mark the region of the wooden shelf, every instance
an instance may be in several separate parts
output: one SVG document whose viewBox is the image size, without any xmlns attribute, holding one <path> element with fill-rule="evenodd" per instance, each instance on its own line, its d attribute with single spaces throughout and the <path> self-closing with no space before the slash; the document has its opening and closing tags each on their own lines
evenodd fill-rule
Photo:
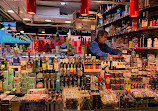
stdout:
<svg viewBox="0 0 158 111">
<path fill-rule="evenodd" d="M 128 31 L 121 33 L 116 34 L 108 36 L 109 37 L 111 37 L 123 35 L 133 33 L 141 31 L 148 30 L 158 29 L 158 26 L 150 26 L 152 27 L 147 27 L 134 30 Z"/>
</svg>

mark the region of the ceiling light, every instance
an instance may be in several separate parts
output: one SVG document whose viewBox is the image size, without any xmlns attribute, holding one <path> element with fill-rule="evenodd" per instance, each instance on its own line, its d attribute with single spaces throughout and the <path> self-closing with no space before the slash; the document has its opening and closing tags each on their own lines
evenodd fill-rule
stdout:
<svg viewBox="0 0 158 111">
<path fill-rule="evenodd" d="M 23 20 L 27 21 L 31 21 L 30 20 L 29 18 L 23 18 Z"/>
<path fill-rule="evenodd" d="M 8 10 L 9 13 L 14 13 L 14 11 L 12 10 Z"/>
<path fill-rule="evenodd" d="M 61 5 L 67 5 L 67 2 L 60 2 Z"/>
<path fill-rule="evenodd" d="M 71 21 L 65 21 L 65 23 L 71 23 Z"/>
<path fill-rule="evenodd" d="M 44 29 L 42 32 L 43 33 L 45 33 Z"/>
<path fill-rule="evenodd" d="M 24 33 L 24 31 L 20 31 L 20 33 Z"/>
<path fill-rule="evenodd" d="M 44 20 L 47 22 L 51 22 L 52 21 L 48 19 Z"/>
</svg>

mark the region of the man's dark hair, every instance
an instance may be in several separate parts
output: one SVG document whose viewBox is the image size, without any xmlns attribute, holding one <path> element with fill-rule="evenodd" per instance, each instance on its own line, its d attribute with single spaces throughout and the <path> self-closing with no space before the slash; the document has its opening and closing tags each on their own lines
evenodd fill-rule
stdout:
<svg viewBox="0 0 158 111">
<path fill-rule="evenodd" d="M 99 38 L 99 35 L 102 36 L 106 33 L 107 34 L 109 33 L 103 29 L 98 29 L 97 38 Z"/>
</svg>

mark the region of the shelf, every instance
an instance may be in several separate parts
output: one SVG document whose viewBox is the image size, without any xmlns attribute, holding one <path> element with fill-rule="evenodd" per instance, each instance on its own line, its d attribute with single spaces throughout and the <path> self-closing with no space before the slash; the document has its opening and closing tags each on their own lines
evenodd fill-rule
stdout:
<svg viewBox="0 0 158 111">
<path fill-rule="evenodd" d="M 126 15 L 117 19 L 103 25 L 98 27 L 97 29 L 102 27 L 107 26 L 114 23 L 118 21 L 126 18 L 130 16 L 128 15 L 130 14 Z"/>
<path fill-rule="evenodd" d="M 158 4 L 153 4 L 151 5 L 150 5 L 144 8 L 138 10 L 140 11 L 140 12 L 149 10 L 153 8 L 157 8 L 158 6 Z"/>
<path fill-rule="evenodd" d="M 121 17 L 118 19 L 114 20 L 111 22 L 105 24 L 101 26 L 97 27 L 97 29 L 107 26 L 111 24 L 113 24 L 113 23 L 126 18 L 127 17 L 129 17 L 129 13 L 128 15 L 124 15 L 126 16 Z M 151 5 L 146 7 L 142 9 L 139 9 L 140 12 L 148 10 L 152 8 L 157 8 L 158 6 L 158 4 L 154 4 L 156 5 Z M 108 13 L 120 5 L 116 5 L 109 10 L 103 13 L 103 15 Z"/>
<path fill-rule="evenodd" d="M 131 48 L 131 49 L 138 50 L 158 50 L 158 48 L 153 48 L 155 47 L 150 48 L 146 47 L 139 47 L 135 48 Z"/>
<path fill-rule="evenodd" d="M 119 6 L 121 5 L 116 5 L 114 6 L 110 9 L 106 11 L 101 15 L 103 15 L 107 14 L 115 9 Z M 121 1 L 123 2 L 127 1 L 125 0 Z"/>
<path fill-rule="evenodd" d="M 134 30 L 128 31 L 121 33 L 116 34 L 108 36 L 109 37 L 111 37 L 123 35 L 133 33 L 141 31 L 148 30 L 158 29 L 158 26 L 150 26 L 152 27 L 147 27 Z"/>
</svg>

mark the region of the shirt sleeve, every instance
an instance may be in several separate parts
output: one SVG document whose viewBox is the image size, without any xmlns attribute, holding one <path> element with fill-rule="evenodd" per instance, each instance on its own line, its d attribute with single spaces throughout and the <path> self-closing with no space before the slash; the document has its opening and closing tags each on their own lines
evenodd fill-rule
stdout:
<svg viewBox="0 0 158 111">
<path fill-rule="evenodd" d="M 117 55 L 118 53 L 116 50 L 111 48 L 105 43 L 106 47 L 107 54 L 108 53 L 112 55 Z"/>
<path fill-rule="evenodd" d="M 104 52 L 101 51 L 99 47 L 97 42 L 93 41 L 90 45 L 90 51 L 95 55 L 101 57 L 108 57 L 108 54 Z"/>
</svg>

